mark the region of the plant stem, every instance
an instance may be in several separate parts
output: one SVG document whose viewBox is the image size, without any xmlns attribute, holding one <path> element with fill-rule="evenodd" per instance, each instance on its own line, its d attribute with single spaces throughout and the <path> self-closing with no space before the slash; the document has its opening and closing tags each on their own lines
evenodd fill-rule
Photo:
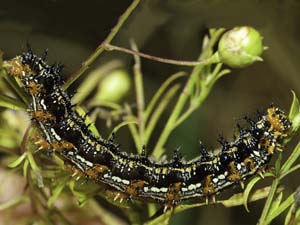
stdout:
<svg viewBox="0 0 300 225">
<path fill-rule="evenodd" d="M 139 133 L 139 148 L 142 149 L 142 147 L 145 143 L 145 127 L 144 110 L 145 106 L 144 99 L 144 92 L 143 79 L 141 69 L 141 63 L 140 59 L 138 55 L 134 55 L 134 57 L 135 63 L 133 67 L 134 73 L 134 79 L 136 92 L 137 112 L 138 116 L 137 117 Z M 137 47 L 133 41 L 131 41 L 131 46 L 133 50 L 137 50 Z"/>
<path fill-rule="evenodd" d="M 139 56 L 147 59 L 164 63 L 169 64 L 184 66 L 196 66 L 201 64 L 202 65 L 207 65 L 219 62 L 220 61 L 216 54 L 215 56 L 203 60 L 197 61 L 188 61 L 178 60 L 163 58 L 156 56 L 151 55 L 139 52 L 135 50 L 131 50 L 126 48 L 121 47 L 112 45 L 110 44 L 103 44 L 102 46 L 105 50 L 110 51 L 114 51 L 114 50 L 137 56 Z"/>
<path fill-rule="evenodd" d="M 266 223 L 266 219 L 269 211 L 272 204 L 272 201 L 276 192 L 277 188 L 279 184 L 279 179 L 276 177 L 273 182 L 267 199 L 264 207 L 260 218 L 259 221 L 258 225 L 267 225 Z"/>
<path fill-rule="evenodd" d="M 84 73 L 95 60 L 105 49 L 102 47 L 110 43 L 116 35 L 126 21 L 130 15 L 138 5 L 140 2 L 140 0 L 134 0 L 131 4 L 126 10 L 120 17 L 117 23 L 106 38 L 97 48 L 93 54 L 84 62 L 82 64 L 81 68 L 71 76 L 65 84 L 64 83 L 63 89 L 65 90 Z"/>
<path fill-rule="evenodd" d="M 192 72 L 180 96 L 161 134 L 153 151 L 153 157 L 159 158 L 163 153 L 163 147 L 167 140 L 169 136 L 175 127 L 175 125 L 188 99 L 191 95 L 194 89 L 196 82 L 199 82 L 198 76 L 206 66 L 200 64 L 195 67 Z M 203 59 L 208 58 L 212 55 L 212 48 L 224 30 L 223 29 L 219 29 L 212 35 L 211 39 L 204 50 L 202 54 L 200 55 L 199 60 Z M 208 95 L 211 88 L 207 89 L 201 89 L 201 95 L 200 102 L 196 105 L 199 107 L 204 100 Z M 211 84 L 207 84 L 208 88 Z"/>
<path fill-rule="evenodd" d="M 172 113 L 167 122 L 153 151 L 153 156 L 157 158 L 159 158 L 163 153 L 163 146 L 174 128 L 174 127 L 187 100 L 190 96 L 192 92 L 194 85 L 195 82 L 199 73 L 203 68 L 205 66 L 202 65 L 195 67 L 180 96 L 172 112 Z"/>
<path fill-rule="evenodd" d="M 166 107 L 170 102 L 170 101 L 180 87 L 180 85 L 178 84 L 176 84 L 168 90 L 168 92 L 163 96 L 163 100 L 160 103 L 156 108 L 152 115 L 146 128 L 146 142 L 147 144 L 149 140 L 153 131 L 153 130 Z"/>
</svg>

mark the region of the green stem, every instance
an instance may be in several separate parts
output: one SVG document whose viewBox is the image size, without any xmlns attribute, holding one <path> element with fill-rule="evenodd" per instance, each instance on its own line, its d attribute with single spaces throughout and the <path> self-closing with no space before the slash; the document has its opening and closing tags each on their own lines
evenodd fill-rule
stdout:
<svg viewBox="0 0 300 225">
<path fill-rule="evenodd" d="M 137 127 L 135 124 L 131 123 L 129 123 L 128 126 L 129 130 L 134 141 L 135 146 L 138 153 L 140 153 L 142 152 L 142 148 L 140 148 L 139 136 L 138 132 Z M 125 104 L 125 108 L 127 116 L 128 117 L 127 120 L 133 121 L 137 121 L 137 118 L 133 115 L 131 109 L 129 105 Z M 138 122 L 135 123 L 137 124 Z"/>
<path fill-rule="evenodd" d="M 177 120 L 178 121 L 174 124 L 174 128 L 175 128 L 181 124 L 184 121 L 199 107 L 200 107 L 210 92 L 212 86 L 208 87 L 205 87 L 201 92 L 194 104 L 190 106 L 188 110 L 181 115 Z"/>
<path fill-rule="evenodd" d="M 186 74 L 185 72 L 179 72 L 172 75 L 161 85 L 152 98 L 147 107 L 145 111 L 145 121 L 147 121 L 154 108 L 158 101 L 166 90 L 170 85 L 173 82 L 179 78 L 180 78 L 187 75 Z"/>
<path fill-rule="evenodd" d="M 279 184 L 279 179 L 277 178 L 276 177 L 272 184 L 270 191 L 270 192 L 267 199 L 264 207 L 258 224 L 261 225 L 267 225 L 266 223 L 266 219 L 270 210 L 271 204 L 272 206 L 272 201 L 276 192 L 277 188 Z"/>
<path fill-rule="evenodd" d="M 67 82 L 64 84 L 63 89 L 65 90 L 84 73 L 95 60 L 105 49 L 103 46 L 108 45 L 113 39 L 119 31 L 130 15 L 138 5 L 140 2 L 140 0 L 134 0 L 131 4 L 126 10 L 120 17 L 117 23 L 103 42 L 99 45 L 94 53 L 84 62 L 82 64 L 81 68 L 69 78 Z"/>
<path fill-rule="evenodd" d="M 197 65 L 193 70 L 174 108 L 165 126 L 155 147 L 153 151 L 153 157 L 159 158 L 163 153 L 163 147 L 174 128 L 185 104 L 193 92 L 196 82 L 199 82 L 198 76 L 202 71 L 205 67 L 205 65 Z M 211 39 L 201 55 L 200 54 L 199 60 L 203 59 L 208 58 L 212 55 L 212 48 L 224 30 L 220 29 L 213 34 Z M 200 105 L 204 99 L 208 96 L 210 89 L 205 90 L 201 90 L 201 95 L 204 95 L 199 99 L 201 99 L 201 103 L 198 103 L 198 108 Z M 207 86 L 211 86 L 208 83 Z"/>
<path fill-rule="evenodd" d="M 145 127 L 144 110 L 145 106 L 144 99 L 144 92 L 143 79 L 141 69 L 141 61 L 139 57 L 140 56 L 134 55 L 134 57 L 135 63 L 133 67 L 134 73 L 134 79 L 136 92 L 137 112 L 138 116 L 137 117 L 139 133 L 139 148 L 143 148 L 142 147 L 145 143 Z M 133 41 L 131 41 L 131 46 L 133 50 L 137 50 L 137 47 Z"/>
<path fill-rule="evenodd" d="M 153 113 L 146 128 L 146 142 L 147 144 L 155 127 L 167 105 L 171 102 L 170 101 L 180 87 L 181 86 L 177 84 L 170 88 L 168 92 L 164 95 L 163 99 L 157 107 Z"/>
</svg>

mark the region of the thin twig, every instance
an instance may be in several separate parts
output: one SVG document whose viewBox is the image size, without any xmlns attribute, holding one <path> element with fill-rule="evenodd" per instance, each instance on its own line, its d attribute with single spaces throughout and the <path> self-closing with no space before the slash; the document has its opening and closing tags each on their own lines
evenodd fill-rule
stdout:
<svg viewBox="0 0 300 225">
<path fill-rule="evenodd" d="M 143 145 L 145 145 L 145 134 L 144 136 L 145 130 L 144 110 L 145 106 L 144 99 L 144 93 L 143 78 L 141 70 L 141 63 L 140 59 L 138 55 L 134 55 L 134 57 L 135 63 L 133 67 L 134 73 L 134 78 L 136 94 L 137 114 L 138 114 L 137 118 L 138 122 L 139 136 L 139 143 L 141 149 Z M 131 46 L 134 51 L 137 51 L 137 47 L 133 40 L 131 42 Z"/>
<path fill-rule="evenodd" d="M 130 15 L 138 5 L 140 2 L 140 0 L 134 0 L 131 4 L 126 10 L 120 17 L 117 23 L 106 38 L 97 48 L 84 63 L 83 61 L 81 68 L 71 76 L 65 84 L 64 83 L 63 89 L 65 90 L 84 73 L 95 60 L 104 50 L 103 45 L 106 45 L 110 43 L 116 35 L 126 21 Z"/>
<path fill-rule="evenodd" d="M 129 54 L 136 55 L 147 59 L 164 63 L 169 64 L 184 66 L 189 66 L 206 65 L 219 62 L 219 59 L 217 58 L 215 54 L 214 57 L 210 57 L 210 58 L 198 61 L 188 61 L 169 59 L 151 55 L 137 51 L 113 45 L 104 43 L 102 46 L 105 50 L 110 51 L 118 51 L 123 52 Z"/>
</svg>

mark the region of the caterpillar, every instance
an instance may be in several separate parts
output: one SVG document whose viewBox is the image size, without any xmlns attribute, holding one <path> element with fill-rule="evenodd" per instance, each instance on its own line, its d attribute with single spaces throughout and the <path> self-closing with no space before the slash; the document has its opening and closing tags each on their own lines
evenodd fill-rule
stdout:
<svg viewBox="0 0 300 225">
<path fill-rule="evenodd" d="M 20 79 L 22 87 L 28 95 L 30 99 L 28 110 L 33 122 L 41 133 L 42 137 L 38 142 L 39 148 L 56 154 L 63 159 L 66 164 L 79 174 L 95 182 L 108 187 L 115 191 L 124 198 L 148 202 L 155 202 L 165 205 L 177 205 L 184 201 L 206 198 L 216 195 L 226 188 L 235 184 L 241 183 L 246 179 L 254 175 L 268 164 L 272 156 L 276 151 L 280 151 L 282 147 L 281 143 L 290 134 L 291 122 L 282 110 L 273 105 L 268 108 L 254 120 L 247 118 L 248 126 L 243 128 L 239 126 L 239 135 L 230 142 L 220 138 L 221 150 L 216 153 L 211 153 L 202 147 L 200 156 L 190 161 L 184 160 L 179 153 L 175 152 L 172 159 L 163 163 L 159 163 L 147 157 L 145 153 L 140 154 L 130 154 L 120 150 L 119 145 L 110 140 L 97 137 L 91 132 L 83 116 L 79 115 L 72 104 L 71 98 L 62 88 L 63 82 L 60 75 L 63 66 L 59 64 L 50 65 L 46 64 L 46 53 L 42 57 L 36 56 L 30 47 L 27 51 L 9 61 L 11 67 L 7 70 L 11 75 Z"/>
</svg>

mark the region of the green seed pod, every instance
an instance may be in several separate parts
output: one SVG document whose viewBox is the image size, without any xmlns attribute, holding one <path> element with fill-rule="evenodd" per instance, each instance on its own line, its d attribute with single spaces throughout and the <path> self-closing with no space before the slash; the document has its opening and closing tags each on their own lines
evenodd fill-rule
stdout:
<svg viewBox="0 0 300 225">
<path fill-rule="evenodd" d="M 98 88 L 98 91 L 94 99 L 101 100 L 109 101 L 113 102 L 117 102 L 121 99 L 127 94 L 130 89 L 131 83 L 128 73 L 123 70 L 116 70 L 105 76 L 101 82 Z"/>
<path fill-rule="evenodd" d="M 261 55 L 265 48 L 262 41 L 263 38 L 258 31 L 251 27 L 247 26 L 237 27 L 230 30 L 223 34 L 219 42 L 218 48 L 218 52 L 221 62 L 233 68 L 241 68 L 249 65 L 257 61 L 262 61 Z"/>
</svg>

